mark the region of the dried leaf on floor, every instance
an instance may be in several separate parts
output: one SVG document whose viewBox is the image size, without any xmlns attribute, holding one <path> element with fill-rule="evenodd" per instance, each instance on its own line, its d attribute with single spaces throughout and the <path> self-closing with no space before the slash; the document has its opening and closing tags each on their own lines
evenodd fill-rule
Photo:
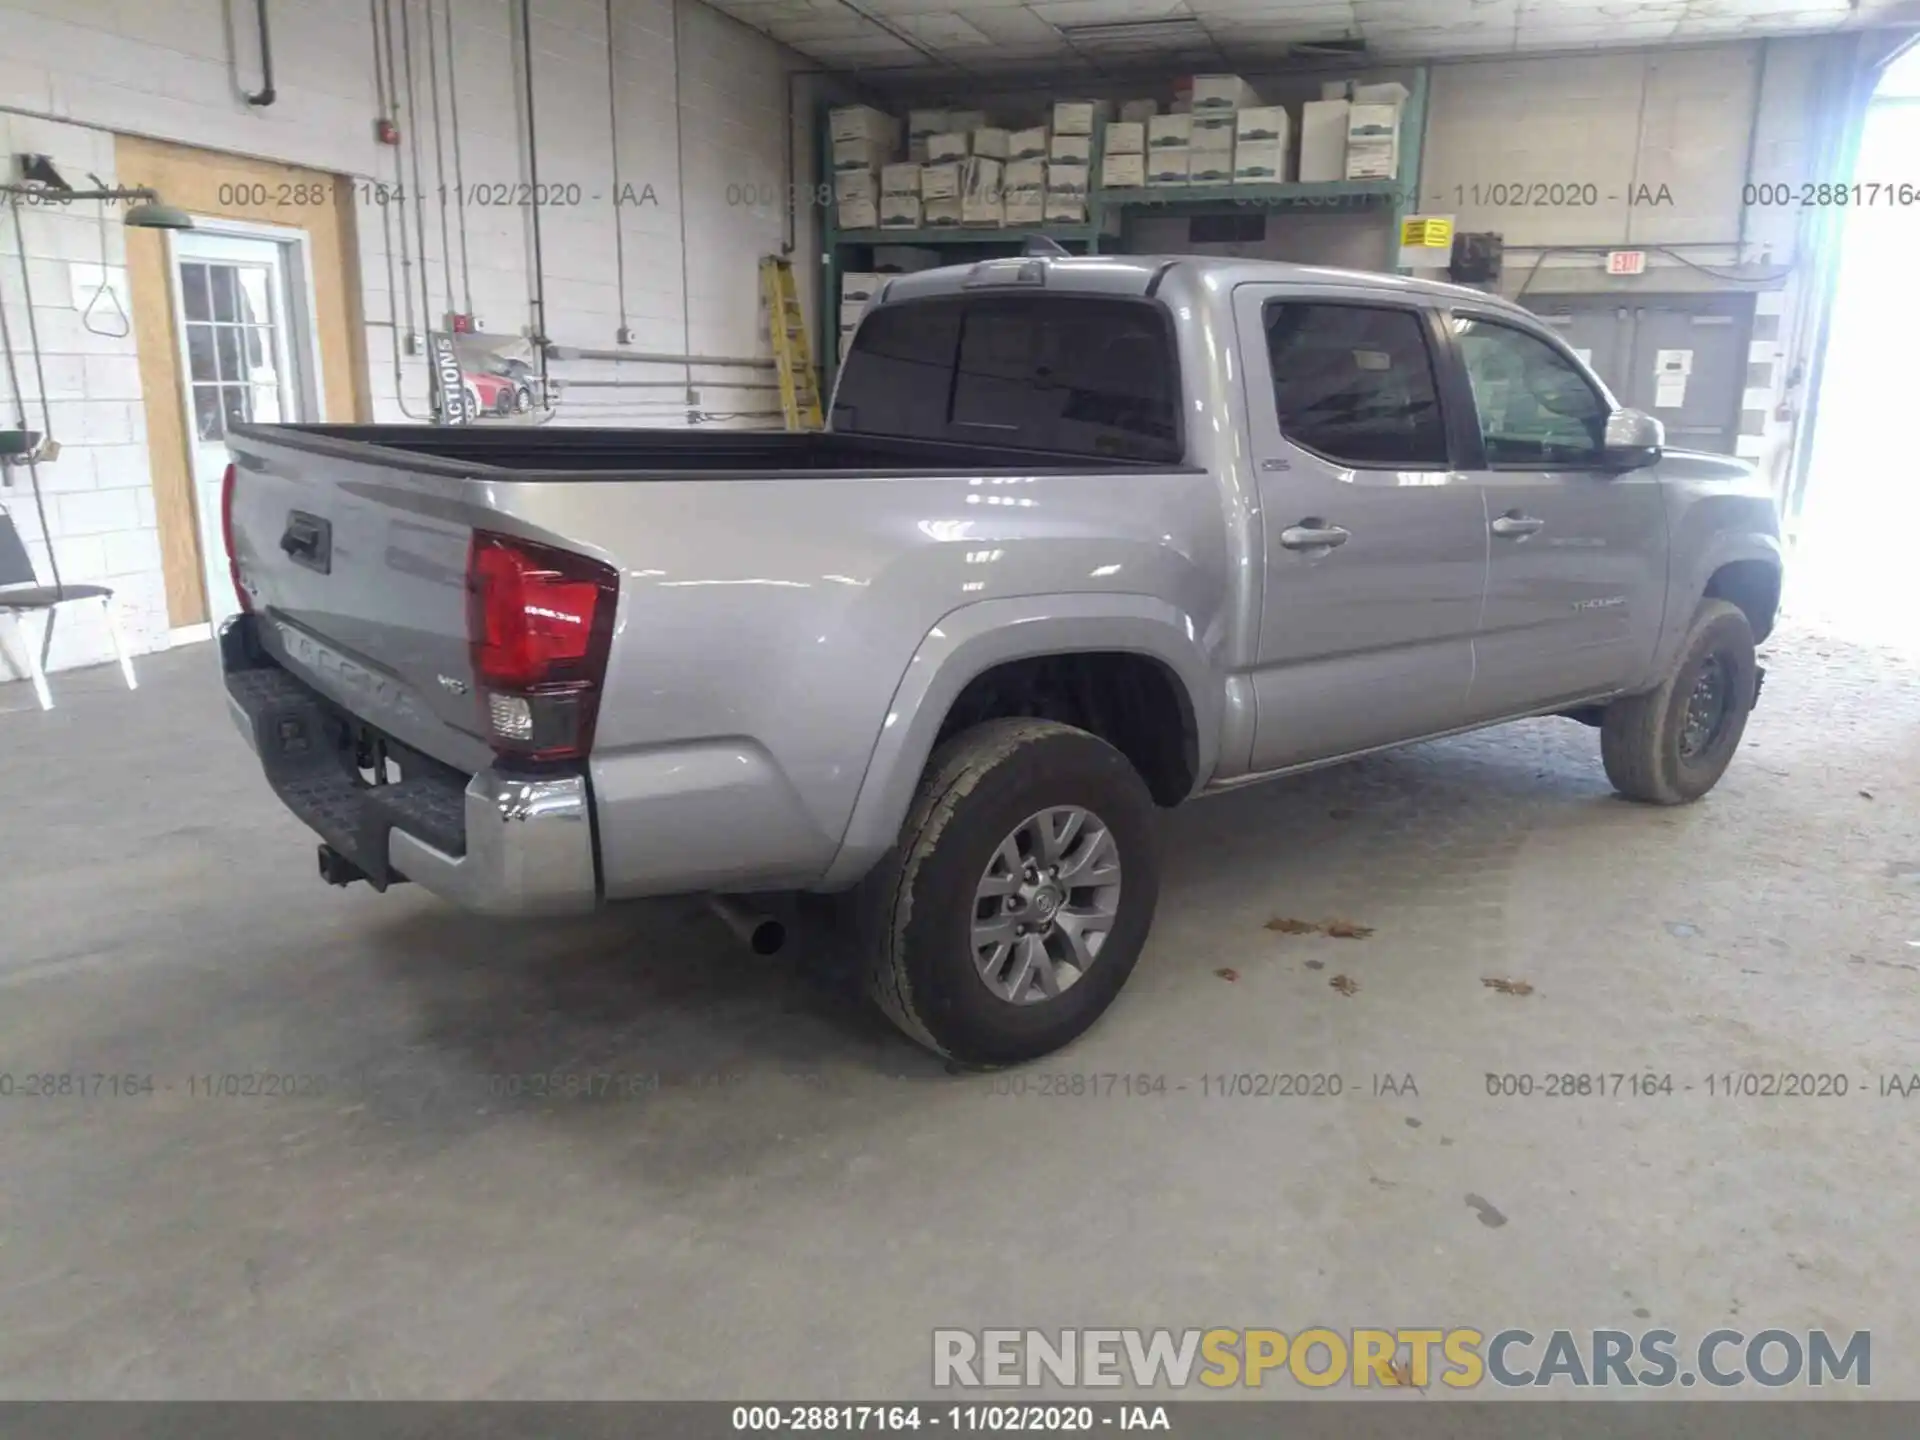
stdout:
<svg viewBox="0 0 1920 1440">
<path fill-rule="evenodd" d="M 1280 933 L 1294 935 L 1308 934 L 1317 932 L 1321 928 L 1313 923 L 1289 917 L 1274 916 L 1264 923 L 1266 929 Z"/>
<path fill-rule="evenodd" d="M 1873 794 L 1870 790 L 1862 789 L 1858 792 L 1861 798 L 1871 800 L 1875 798 Z"/>
<path fill-rule="evenodd" d="M 1326 922 L 1321 928 L 1326 935 L 1335 938 L 1349 938 L 1354 939 L 1365 938 L 1374 933 L 1373 927 L 1362 925 L 1347 920 L 1335 919 Z"/>
<path fill-rule="evenodd" d="M 1317 971 L 1324 968 L 1325 961 L 1317 959 L 1309 959 L 1304 962 L 1307 968 Z"/>
<path fill-rule="evenodd" d="M 1237 982 L 1240 977 L 1238 971 L 1229 967 L 1223 967 L 1214 972 L 1216 976 L 1229 982 Z"/>
<path fill-rule="evenodd" d="M 1500 993 L 1519 996 L 1531 995 L 1535 989 L 1528 981 L 1494 977 L 1483 977 L 1482 985 Z"/>
<path fill-rule="evenodd" d="M 1388 1366 L 1391 1382 L 1394 1386 L 1412 1387 L 1414 1383 L 1411 1363 L 1407 1360 L 1393 1360 Z"/>
<path fill-rule="evenodd" d="M 1333 976 L 1329 982 L 1330 986 L 1344 995 L 1350 996 L 1356 993 L 1360 987 L 1357 982 L 1343 974 Z"/>
</svg>

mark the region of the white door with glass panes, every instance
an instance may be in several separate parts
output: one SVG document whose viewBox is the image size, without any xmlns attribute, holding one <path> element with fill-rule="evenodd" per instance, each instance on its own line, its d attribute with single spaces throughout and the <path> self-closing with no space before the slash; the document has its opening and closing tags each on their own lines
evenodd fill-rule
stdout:
<svg viewBox="0 0 1920 1440">
<path fill-rule="evenodd" d="M 238 610 L 220 523 L 221 482 L 228 461 L 227 430 L 233 424 L 293 422 L 306 418 L 304 397 L 312 392 L 300 367 L 304 349 L 302 294 L 291 282 L 304 256 L 301 246 L 290 240 L 199 230 L 175 234 L 173 241 L 175 318 L 186 382 L 185 418 L 209 621 L 215 626 Z"/>
</svg>

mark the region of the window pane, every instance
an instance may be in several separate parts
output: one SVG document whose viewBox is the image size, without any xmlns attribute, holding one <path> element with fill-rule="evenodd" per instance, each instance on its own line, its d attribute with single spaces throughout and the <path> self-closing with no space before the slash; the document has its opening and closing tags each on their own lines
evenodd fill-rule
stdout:
<svg viewBox="0 0 1920 1440">
<path fill-rule="evenodd" d="M 231 327 L 221 326 L 214 329 L 217 344 L 220 378 L 230 382 L 246 379 L 246 373 L 240 357 L 239 332 Z"/>
<path fill-rule="evenodd" d="M 281 423 L 286 417 L 282 413 L 278 388 L 271 385 L 255 385 L 252 390 L 252 416 L 255 423 L 270 424 Z"/>
<path fill-rule="evenodd" d="M 1421 318 L 1413 311 L 1356 305 L 1277 303 L 1267 306 L 1265 324 L 1280 429 L 1288 440 L 1338 463 L 1360 467 L 1443 466 L 1448 462 L 1448 447 Z"/>
<path fill-rule="evenodd" d="M 213 319 L 222 322 L 232 322 L 239 319 L 236 278 L 233 267 L 221 265 L 209 266 L 212 295 Z"/>
<path fill-rule="evenodd" d="M 219 441 L 226 434 L 218 387 L 197 384 L 193 389 L 196 436 L 202 442 Z"/>
<path fill-rule="evenodd" d="M 961 302 L 940 300 L 906 304 L 878 310 L 865 317 L 843 367 L 835 397 L 833 428 L 851 432 L 931 439 L 947 438 L 947 410 L 959 333 Z"/>
<path fill-rule="evenodd" d="M 1603 447 L 1608 408 L 1600 396 L 1566 359 L 1541 339 L 1516 329 L 1485 321 L 1458 318 L 1453 324 L 1471 385 L 1489 465 L 1498 466 L 1577 466 L 1596 462 Z"/>
<path fill-rule="evenodd" d="M 272 362 L 271 332 L 261 327 L 250 327 L 242 332 L 245 352 L 245 362 L 248 368 L 249 377 L 257 381 L 264 378 L 257 373 L 264 368 L 271 370 Z"/>
<path fill-rule="evenodd" d="M 190 320 L 207 320 L 211 318 L 207 271 L 205 264 L 185 263 L 180 266 L 183 301 L 186 317 Z"/>
<path fill-rule="evenodd" d="M 230 385 L 222 388 L 220 393 L 227 426 L 249 423 L 253 418 L 251 404 L 251 392 L 247 387 Z"/>
<path fill-rule="evenodd" d="M 216 365 L 214 337 L 212 327 L 200 324 L 189 324 L 186 329 L 190 371 L 190 380 L 203 382 L 218 380 Z"/>
<path fill-rule="evenodd" d="M 965 316 L 951 411 L 956 436 L 999 440 L 1022 447 L 1086 455 L 1178 462 L 1177 393 L 1178 369 L 1166 323 L 1156 307 L 1138 302 L 1052 297 L 972 301 Z"/>
<path fill-rule="evenodd" d="M 246 323 L 260 325 L 270 324 L 274 318 L 270 304 L 267 271 L 259 268 L 248 268 L 239 271 L 241 309 L 237 318 Z"/>
</svg>

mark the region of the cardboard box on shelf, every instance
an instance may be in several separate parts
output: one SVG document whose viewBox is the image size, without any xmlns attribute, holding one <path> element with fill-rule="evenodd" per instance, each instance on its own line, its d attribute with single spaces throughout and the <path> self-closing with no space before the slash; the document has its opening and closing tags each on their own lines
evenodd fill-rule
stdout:
<svg viewBox="0 0 1920 1440">
<path fill-rule="evenodd" d="M 1399 129 L 1400 111 L 1396 105 L 1352 103 L 1348 113 L 1347 133 L 1349 145 L 1371 141 L 1384 141 L 1397 136 Z"/>
<path fill-rule="evenodd" d="M 989 120 L 987 113 L 980 110 L 954 110 L 949 112 L 949 123 L 948 130 L 954 132 L 967 132 L 988 126 Z"/>
<path fill-rule="evenodd" d="M 1106 125 L 1103 132 L 1103 155 L 1128 154 L 1144 154 L 1146 146 L 1146 125 L 1142 122 L 1115 121 Z"/>
<path fill-rule="evenodd" d="M 1056 195 L 1049 192 L 1044 205 L 1044 222 L 1051 223 L 1085 224 L 1087 217 L 1087 204 L 1085 196 L 1076 194 Z"/>
<path fill-rule="evenodd" d="M 1289 148 L 1284 141 L 1251 139 L 1237 141 L 1234 154 L 1233 183 L 1280 183 L 1290 179 Z"/>
<path fill-rule="evenodd" d="M 923 139 L 933 134 L 952 130 L 949 112 L 943 109 L 913 109 L 908 112 L 907 132 L 910 139 L 915 138 Z"/>
<path fill-rule="evenodd" d="M 879 181 L 877 173 L 871 170 L 850 170 L 835 172 L 833 179 L 835 201 L 862 200 L 875 201 L 879 193 Z"/>
<path fill-rule="evenodd" d="M 883 284 L 891 274 L 906 273 L 939 267 L 943 262 L 939 251 L 931 248 L 899 245 L 887 245 L 873 247 L 873 263 L 878 274 L 874 278 Z"/>
<path fill-rule="evenodd" d="M 916 164 L 925 164 L 928 160 L 928 141 L 926 136 L 912 137 L 907 144 L 907 161 Z"/>
<path fill-rule="evenodd" d="M 1009 192 L 1019 189 L 1045 189 L 1048 164 L 1045 160 L 1023 160 L 1010 162 L 1004 167 L 1003 186 Z"/>
<path fill-rule="evenodd" d="M 1345 155 L 1344 178 L 1350 180 L 1389 180 L 1397 177 L 1399 148 L 1396 138 L 1387 140 L 1371 140 L 1349 143 Z"/>
<path fill-rule="evenodd" d="M 1177 148 L 1183 150 L 1189 146 L 1194 118 L 1189 114 L 1170 114 L 1155 117 L 1148 122 L 1147 137 L 1147 149 L 1149 153 L 1162 148 Z"/>
<path fill-rule="evenodd" d="M 835 171 L 856 170 L 876 170 L 893 159 L 893 147 L 889 144 L 866 138 L 833 141 L 833 164 Z"/>
<path fill-rule="evenodd" d="M 964 161 L 971 153 L 971 132 L 960 131 L 938 133 L 928 137 L 928 163 L 940 163 L 950 161 Z"/>
<path fill-rule="evenodd" d="M 1263 106 L 1237 111 L 1234 118 L 1234 133 L 1238 141 L 1285 141 L 1290 138 L 1290 118 L 1285 106 Z"/>
<path fill-rule="evenodd" d="M 879 208 L 879 229 L 919 229 L 923 219 L 922 200 L 916 195 L 883 195 Z"/>
<path fill-rule="evenodd" d="M 1231 152 L 1235 135 L 1236 113 L 1228 111 L 1196 113 L 1192 118 L 1189 145 L 1194 151 Z"/>
<path fill-rule="evenodd" d="M 1043 159 L 1048 155 L 1049 131 L 1045 126 L 1037 126 L 1011 132 L 1008 145 L 1007 158 L 1012 161 Z"/>
<path fill-rule="evenodd" d="M 992 127 L 982 127 L 971 132 L 971 152 L 976 155 L 1005 161 L 1009 156 L 1011 132 L 1005 129 Z"/>
<path fill-rule="evenodd" d="M 1021 186 L 1016 188 L 1010 184 L 1004 192 L 1004 219 L 1007 226 L 1031 225 L 1038 224 L 1044 220 L 1046 198 L 1044 187 Z"/>
<path fill-rule="evenodd" d="M 1384 104 L 1398 106 L 1404 104 L 1410 97 L 1411 93 L 1407 86 L 1398 82 L 1378 82 L 1353 85 L 1350 97 L 1356 105 L 1367 104 Z"/>
<path fill-rule="evenodd" d="M 1228 74 L 1193 75 L 1190 100 L 1194 113 L 1218 109 L 1228 111 L 1261 105 L 1260 98 L 1250 85 L 1240 76 Z"/>
<path fill-rule="evenodd" d="M 1119 118 L 1122 122 L 1144 124 L 1160 112 L 1160 102 L 1154 99 L 1135 99 L 1121 102 L 1119 109 Z"/>
<path fill-rule="evenodd" d="M 864 300 L 843 301 L 840 306 L 840 326 L 844 329 L 857 324 L 867 308 L 870 301 Z"/>
<path fill-rule="evenodd" d="M 1086 195 L 1090 187 L 1091 171 L 1086 165 L 1051 163 L 1047 167 L 1046 188 L 1049 195 L 1061 194 Z"/>
<path fill-rule="evenodd" d="M 997 196 L 1003 187 L 1005 163 L 997 159 L 976 156 L 969 159 L 964 168 L 962 198 Z"/>
<path fill-rule="evenodd" d="M 920 195 L 923 200 L 955 199 L 960 196 L 965 162 L 943 162 L 922 166 L 920 170 Z"/>
<path fill-rule="evenodd" d="M 920 182 L 921 166 L 911 163 L 895 163 L 884 166 L 880 174 L 881 193 L 911 195 L 920 193 Z"/>
<path fill-rule="evenodd" d="M 1322 81 L 1320 98 L 1324 101 L 1346 100 L 1351 98 L 1352 82 L 1348 80 Z"/>
<path fill-rule="evenodd" d="M 1091 162 L 1092 148 L 1092 137 L 1088 135 L 1055 133 L 1050 141 L 1049 158 L 1054 162 L 1074 164 L 1087 164 Z"/>
<path fill-rule="evenodd" d="M 837 225 L 842 230 L 864 230 L 876 228 L 878 223 L 877 203 L 870 198 L 837 201 L 836 212 Z"/>
<path fill-rule="evenodd" d="M 1150 151 L 1147 157 L 1147 182 L 1149 186 L 1170 184 L 1185 185 L 1189 183 L 1190 153 L 1185 147 L 1166 146 Z"/>
<path fill-rule="evenodd" d="M 848 303 L 857 301 L 863 304 L 875 298 L 887 277 L 877 272 L 864 272 L 848 271 L 841 274 L 841 302 L 843 307 Z"/>
<path fill-rule="evenodd" d="M 1103 188 L 1137 188 L 1146 184 L 1147 156 L 1143 154 L 1122 153 L 1118 154 L 1109 153 L 1103 156 L 1101 168 L 1101 184 Z"/>
<path fill-rule="evenodd" d="M 940 228 L 960 225 L 962 218 L 962 200 L 957 196 L 923 200 L 923 224 L 928 228 Z"/>
<path fill-rule="evenodd" d="M 830 135 L 834 142 L 861 140 L 871 141 L 889 149 L 897 145 L 900 139 L 899 122 L 895 117 L 869 106 L 855 105 L 834 107 L 830 111 Z"/>
<path fill-rule="evenodd" d="M 1052 114 L 1052 128 L 1055 135 L 1074 135 L 1091 136 L 1110 113 L 1110 102 L 1102 101 L 1055 101 Z"/>
<path fill-rule="evenodd" d="M 1230 183 L 1234 175 L 1235 157 L 1232 148 L 1222 150 L 1206 150 L 1194 149 L 1189 152 L 1189 181 L 1193 185 Z"/>
<path fill-rule="evenodd" d="M 1343 100 L 1307 101 L 1302 107 L 1300 134 L 1298 178 L 1303 183 L 1320 183 L 1338 181 L 1345 178 L 1345 163 L 1350 102 Z"/>
<path fill-rule="evenodd" d="M 1004 198 L 996 190 L 991 197 L 972 197 L 963 199 L 961 223 L 969 227 L 1002 227 L 1006 224 Z"/>
</svg>

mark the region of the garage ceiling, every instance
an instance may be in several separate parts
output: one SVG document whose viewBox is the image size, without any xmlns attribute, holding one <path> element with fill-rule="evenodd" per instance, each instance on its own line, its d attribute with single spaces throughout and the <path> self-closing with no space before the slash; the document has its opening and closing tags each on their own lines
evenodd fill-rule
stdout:
<svg viewBox="0 0 1920 1440">
<path fill-rule="evenodd" d="M 1894 22 L 1916 9 L 1916 0 L 710 0 L 721 9 L 825 65 L 846 70 L 921 69 L 993 73 L 1049 67 L 1066 74 L 1136 70 L 1145 65 L 1187 63 L 1244 68 L 1255 63 L 1339 58 L 1342 52 L 1395 61 L 1808 34 Z"/>
</svg>

